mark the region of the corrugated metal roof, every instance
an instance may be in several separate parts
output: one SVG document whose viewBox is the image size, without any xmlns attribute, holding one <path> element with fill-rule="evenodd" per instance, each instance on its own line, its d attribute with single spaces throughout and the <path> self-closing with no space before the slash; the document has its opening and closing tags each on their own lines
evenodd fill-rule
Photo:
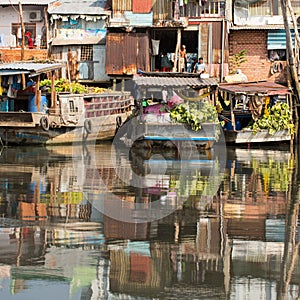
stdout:
<svg viewBox="0 0 300 300">
<path fill-rule="evenodd" d="M 246 83 L 224 84 L 219 84 L 219 90 L 222 91 L 226 91 L 230 93 L 236 93 L 255 94 L 275 95 L 282 94 L 287 94 L 292 92 L 286 87 L 286 86 L 272 82 L 250 82 Z"/>
<path fill-rule="evenodd" d="M 86 37 L 82 39 L 67 39 L 59 37 L 55 38 L 52 39 L 52 44 L 53 46 L 72 45 L 91 45 L 100 44 L 104 45 L 105 43 L 105 37 L 99 37 L 89 36 L 91 37 Z"/>
<path fill-rule="evenodd" d="M 62 68 L 64 64 L 58 63 L 44 63 L 24 62 L 17 62 L 13 63 L 6 63 L 0 64 L 0 75 L 6 75 L 7 72 L 16 71 L 21 71 L 18 73 L 31 73 L 32 75 L 36 75 L 53 70 Z"/>
<path fill-rule="evenodd" d="M 207 78 L 193 77 L 195 76 L 189 77 L 185 77 L 169 76 L 165 77 L 159 76 L 143 76 L 137 75 L 133 77 L 133 79 L 138 86 L 146 86 L 150 87 L 155 86 L 165 86 L 184 87 L 188 87 L 188 86 L 197 88 L 201 87 L 210 86 L 217 86 L 218 82 L 213 78 Z"/>
<path fill-rule="evenodd" d="M 268 50 L 275 49 L 286 49 L 286 31 L 284 30 L 273 30 L 269 32 L 268 33 L 267 48 Z M 292 30 L 291 28 L 291 36 L 293 45 L 294 45 L 295 35 L 293 28 Z"/>
<path fill-rule="evenodd" d="M 20 1 L 22 5 L 47 5 L 52 2 L 54 1 L 52 0 L 40 0 L 36 1 L 30 0 L 1 0 L 0 3 L 0 5 L 18 5 Z"/>
<path fill-rule="evenodd" d="M 67 0 L 62 0 L 60 1 L 56 1 L 50 4 L 49 3 L 48 12 L 49 14 L 70 15 L 70 14 L 75 15 L 110 15 L 111 13 L 110 11 L 106 10 L 105 9 L 106 4 L 106 0 L 73 0 L 75 1 Z"/>
</svg>

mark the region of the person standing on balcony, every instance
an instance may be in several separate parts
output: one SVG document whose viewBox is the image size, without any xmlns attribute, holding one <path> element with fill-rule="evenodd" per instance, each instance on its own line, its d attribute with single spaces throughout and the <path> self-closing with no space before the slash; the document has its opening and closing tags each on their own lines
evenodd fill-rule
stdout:
<svg viewBox="0 0 300 300">
<path fill-rule="evenodd" d="M 179 52 L 179 66 L 178 68 L 179 72 L 184 72 L 186 68 L 187 58 L 186 46 L 184 45 L 182 45 L 181 50 Z"/>
<path fill-rule="evenodd" d="M 31 34 L 28 30 L 25 34 L 25 36 L 27 39 L 27 45 L 29 49 L 33 49 L 34 48 L 33 41 L 32 36 L 31 38 Z"/>
</svg>

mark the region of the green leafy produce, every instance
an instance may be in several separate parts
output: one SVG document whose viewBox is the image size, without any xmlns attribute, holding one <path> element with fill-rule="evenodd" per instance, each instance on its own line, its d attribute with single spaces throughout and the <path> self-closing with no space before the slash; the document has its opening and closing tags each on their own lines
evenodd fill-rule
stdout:
<svg viewBox="0 0 300 300">
<path fill-rule="evenodd" d="M 265 112 L 262 117 L 253 123 L 250 127 L 254 133 L 256 133 L 262 130 L 268 130 L 269 135 L 274 135 L 277 131 L 284 130 L 288 130 L 289 134 L 293 134 L 295 131 L 292 115 L 291 111 L 287 103 L 278 102 L 271 107 L 266 108 Z"/>
<path fill-rule="evenodd" d="M 170 110 L 170 118 L 175 122 L 189 124 L 193 131 L 197 131 L 201 129 L 203 123 L 211 123 L 218 122 L 218 114 L 216 108 L 211 104 L 205 101 L 201 101 L 197 102 L 188 102 L 180 104 L 176 106 Z"/>
<path fill-rule="evenodd" d="M 58 80 L 55 80 L 55 84 L 54 82 L 56 92 L 70 92 L 72 86 L 72 92 L 78 94 L 87 93 L 87 88 L 83 85 L 79 83 L 73 82 L 70 85 L 70 82 L 66 79 L 62 78 Z M 44 87 L 44 86 L 48 88 L 48 91 L 51 91 L 51 80 L 47 79 L 40 81 L 40 87 Z"/>
</svg>

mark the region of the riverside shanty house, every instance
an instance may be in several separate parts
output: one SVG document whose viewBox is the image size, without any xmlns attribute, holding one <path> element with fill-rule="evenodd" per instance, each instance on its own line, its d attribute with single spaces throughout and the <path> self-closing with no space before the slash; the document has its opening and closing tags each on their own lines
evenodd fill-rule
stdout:
<svg viewBox="0 0 300 300">
<path fill-rule="evenodd" d="M 58 1 L 48 0 L 33 1 L 29 0 L 1 0 L 0 9 L 1 28 L 0 33 L 0 61 L 12 61 L 19 60 L 21 51 L 19 43 L 21 21 L 19 17 L 18 4 L 22 4 L 25 31 L 30 33 L 34 43 L 34 49 L 25 49 L 25 59 L 46 58 L 48 53 L 67 62 L 69 57 L 71 69 L 70 76 L 85 82 L 105 82 L 111 79 L 119 79 L 129 78 L 139 70 L 146 71 L 161 71 L 161 56 L 164 52 L 174 64 L 172 71 L 177 71 L 176 53 L 182 45 L 186 46 L 188 60 L 184 70 L 191 72 L 195 58 L 203 56 L 210 77 L 219 78 L 221 82 L 225 76 L 239 68 L 251 80 L 265 80 L 286 83 L 286 34 L 279 0 L 228 0 L 224 1 L 212 0 L 94 0 L 80 1 L 62 0 Z M 299 24 L 300 3 L 295 0 L 290 0 L 296 20 Z M 244 62 L 238 66 L 235 59 L 242 50 L 246 51 Z M 294 37 L 292 22 L 289 16 L 293 41 Z M 51 45 L 49 53 L 44 49 Z M 49 15 L 45 12 L 48 7 Z M 80 15 L 77 11 L 80 6 Z M 68 76 L 66 71 L 64 77 Z"/>
<path fill-rule="evenodd" d="M 0 62 L 6 62 L 20 60 L 21 58 L 22 34 L 22 29 L 21 14 L 24 27 L 24 42 L 25 46 L 24 53 L 24 59 L 43 59 L 47 58 L 47 13 L 46 13 L 48 4 L 54 0 L 41 0 L 37 1 L 29 0 L 0 0 L 0 18 L 1 22 L 0 33 Z M 33 47 L 29 48 L 29 38 L 32 38 Z"/>
<path fill-rule="evenodd" d="M 77 81 L 87 83 L 108 81 L 109 79 L 105 72 L 105 63 L 107 24 L 111 13 L 106 7 L 106 0 L 87 0 L 83 1 L 77 0 L 73 1 L 67 0 L 53 1 L 48 7 L 49 19 L 49 30 L 52 58 L 67 62 L 67 67 L 61 76 L 69 78 L 73 81 Z"/>
<path fill-rule="evenodd" d="M 203 56 L 211 77 L 222 77 L 228 74 L 228 45 L 227 24 L 224 20 L 226 8 L 225 1 L 197 1 L 191 0 L 183 1 L 176 1 L 162 0 L 158 1 L 146 0 L 110 0 L 112 15 L 108 26 L 106 60 L 106 73 L 113 78 L 118 79 L 131 76 L 141 70 L 146 72 L 151 71 L 161 71 L 161 54 L 166 54 L 173 63 L 173 71 L 178 72 L 178 58 L 177 54 L 182 45 L 186 45 L 188 61 L 185 67 L 185 72 L 191 72 L 193 64 L 198 57 Z M 123 56 L 119 55 L 122 51 Z"/>
<path fill-rule="evenodd" d="M 286 52 L 286 31 L 284 27 L 284 21 L 282 13 L 280 0 L 268 0 L 264 1 L 254 0 L 238 0 L 240 1 L 227 0 L 229 6 L 233 8 L 227 13 L 227 19 L 230 24 L 229 31 L 229 55 L 231 59 L 242 50 L 246 50 L 246 61 L 239 66 L 242 72 L 247 75 L 249 81 L 264 80 L 271 81 L 275 81 L 279 83 L 286 83 L 287 79 L 286 72 L 287 57 Z M 290 2 L 294 11 L 294 14 L 299 26 L 300 1 L 292 0 Z M 294 46 L 294 30 L 290 16 L 288 16 Z M 234 68 L 234 63 L 230 65 Z"/>
</svg>

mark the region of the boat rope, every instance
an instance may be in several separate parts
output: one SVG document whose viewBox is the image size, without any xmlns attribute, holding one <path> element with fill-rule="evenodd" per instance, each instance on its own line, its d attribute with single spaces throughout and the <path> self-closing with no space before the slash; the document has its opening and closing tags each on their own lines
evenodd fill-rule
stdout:
<svg viewBox="0 0 300 300">
<path fill-rule="evenodd" d="M 211 93 L 210 92 L 194 97 L 189 97 L 183 94 L 179 91 L 175 91 L 176 94 L 181 98 L 187 101 L 199 101 L 203 99 L 208 97 Z"/>
</svg>

